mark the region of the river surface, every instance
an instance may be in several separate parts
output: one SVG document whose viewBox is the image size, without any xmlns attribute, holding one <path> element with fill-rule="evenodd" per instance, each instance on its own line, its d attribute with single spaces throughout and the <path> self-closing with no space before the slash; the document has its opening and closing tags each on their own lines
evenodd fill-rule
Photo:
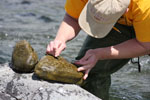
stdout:
<svg viewBox="0 0 150 100">
<path fill-rule="evenodd" d="M 47 43 L 48 45 L 49 41 L 53 40 L 56 35 L 58 28 L 65 13 L 64 8 L 65 0 L 0 0 L 0 64 L 2 64 L 11 62 L 11 57 L 14 45 L 15 45 L 17 41 L 22 40 L 27 40 L 37 52 L 40 58 L 45 54 Z M 124 66 L 121 70 L 117 72 L 112 75 L 112 83 L 110 91 L 110 100 L 150 100 L 150 57 L 148 56 L 144 56 L 140 58 L 140 63 L 142 66 L 142 72 L 140 73 L 138 72 L 138 68 L 137 64 L 133 64 L 129 62 L 128 64 Z M 86 34 L 82 30 L 79 35 L 73 40 L 68 43 L 67 44 L 67 50 L 63 51 L 61 55 L 70 61 L 74 59 L 79 51 L 86 36 Z"/>
</svg>

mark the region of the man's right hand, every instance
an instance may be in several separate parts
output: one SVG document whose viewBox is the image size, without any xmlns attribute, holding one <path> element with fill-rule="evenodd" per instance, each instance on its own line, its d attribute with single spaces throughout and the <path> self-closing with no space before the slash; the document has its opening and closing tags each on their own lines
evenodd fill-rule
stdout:
<svg viewBox="0 0 150 100">
<path fill-rule="evenodd" d="M 47 54 L 51 54 L 56 57 L 60 55 L 60 54 L 66 47 L 66 43 L 61 41 L 55 40 L 53 41 L 52 41 L 48 44 L 46 52 Z"/>
<path fill-rule="evenodd" d="M 70 16 L 66 13 L 62 22 L 60 26 L 56 36 L 54 40 L 55 41 L 52 41 L 48 44 L 46 52 L 48 54 L 50 54 L 56 57 L 60 55 L 60 54 L 66 47 L 66 42 L 72 39 L 77 36 L 77 35 L 81 29 L 78 23 L 78 20 L 73 18 L 73 17 Z"/>
</svg>

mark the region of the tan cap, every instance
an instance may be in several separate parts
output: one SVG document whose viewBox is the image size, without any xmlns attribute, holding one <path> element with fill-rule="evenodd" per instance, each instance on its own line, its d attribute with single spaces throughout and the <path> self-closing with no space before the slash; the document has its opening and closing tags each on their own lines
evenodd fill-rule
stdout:
<svg viewBox="0 0 150 100">
<path fill-rule="evenodd" d="M 130 1 L 131 0 L 89 0 L 88 2 L 83 9 L 79 17 L 79 24 L 82 29 L 91 36 L 97 38 L 102 38 L 106 36 L 110 31 L 119 18 L 124 14 L 129 5 Z"/>
</svg>

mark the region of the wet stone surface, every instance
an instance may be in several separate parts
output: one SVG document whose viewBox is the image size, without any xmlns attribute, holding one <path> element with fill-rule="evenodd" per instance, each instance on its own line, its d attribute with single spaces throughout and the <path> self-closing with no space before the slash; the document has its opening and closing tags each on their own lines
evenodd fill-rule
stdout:
<svg viewBox="0 0 150 100">
<path fill-rule="evenodd" d="M 35 68 L 35 70 L 34 70 L 36 75 L 43 79 L 50 80 L 52 80 L 62 82 L 77 84 L 81 85 L 83 81 L 83 74 L 82 72 L 78 72 L 77 69 L 78 68 L 74 65 L 70 63 L 62 57 L 60 57 L 56 58 L 50 55 L 45 55 L 47 56 L 42 57 L 40 61 L 38 63 Z"/>
<path fill-rule="evenodd" d="M 14 48 L 14 50 L 12 54 L 12 68 L 17 71 L 20 72 L 30 72 L 34 69 L 36 64 L 37 64 L 38 60 L 38 58 L 37 54 L 31 46 L 26 40 L 22 40 L 22 41 L 17 42 Z"/>
</svg>

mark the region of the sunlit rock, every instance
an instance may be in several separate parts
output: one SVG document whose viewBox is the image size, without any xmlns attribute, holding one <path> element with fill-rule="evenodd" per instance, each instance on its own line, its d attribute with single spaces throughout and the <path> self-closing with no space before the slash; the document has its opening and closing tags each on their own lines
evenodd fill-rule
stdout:
<svg viewBox="0 0 150 100">
<path fill-rule="evenodd" d="M 22 72 L 29 72 L 33 71 L 34 68 L 38 61 L 38 57 L 36 53 L 29 43 L 27 41 L 23 40 L 18 42 L 17 42 L 14 48 L 12 55 L 12 68 L 17 71 Z"/>
<path fill-rule="evenodd" d="M 83 81 L 83 74 L 82 72 L 78 72 L 77 69 L 78 68 L 74 65 L 65 60 L 64 58 L 60 57 L 56 58 L 52 56 L 48 55 L 47 55 L 42 58 L 41 59 L 36 66 L 34 72 L 35 70 L 35 74 L 41 78 L 47 80 L 52 80 L 61 82 L 70 83 L 81 85 Z"/>
</svg>

